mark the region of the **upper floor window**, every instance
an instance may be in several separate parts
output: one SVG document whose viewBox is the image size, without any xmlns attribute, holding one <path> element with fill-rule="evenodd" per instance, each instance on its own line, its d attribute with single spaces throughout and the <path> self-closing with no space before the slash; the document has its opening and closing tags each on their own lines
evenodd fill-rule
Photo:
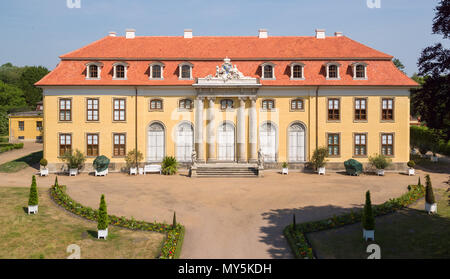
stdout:
<svg viewBox="0 0 450 279">
<path fill-rule="evenodd" d="M 160 99 L 153 99 L 151 100 L 150 101 L 150 111 L 159 111 L 163 109 L 163 101 Z"/>
<path fill-rule="evenodd" d="M 275 79 L 274 68 L 275 66 L 276 65 L 270 62 L 266 62 L 261 65 L 262 71 L 262 78 L 265 79 Z"/>
<path fill-rule="evenodd" d="M 118 63 L 113 64 L 113 78 L 116 79 L 127 79 L 127 72 L 128 64 L 120 62 Z"/>
<path fill-rule="evenodd" d="M 99 119 L 99 99 L 87 99 L 87 121 L 98 121 Z"/>
<path fill-rule="evenodd" d="M 303 99 L 293 99 L 295 100 L 291 100 L 291 110 L 303 110 L 304 108 L 304 104 Z"/>
<path fill-rule="evenodd" d="M 367 120 L 367 99 L 365 98 L 356 98 L 355 101 L 355 120 Z"/>
<path fill-rule="evenodd" d="M 339 63 L 331 62 L 332 63 L 328 63 L 324 66 L 326 66 L 326 78 L 329 79 L 340 79 L 340 72 L 339 74 L 340 65 Z"/>
<path fill-rule="evenodd" d="M 59 99 L 59 121 L 71 121 L 71 99 Z"/>
<path fill-rule="evenodd" d="M 193 103 L 191 99 L 183 99 L 179 101 L 179 108 L 181 109 L 185 109 L 189 110 L 193 108 Z"/>
<path fill-rule="evenodd" d="M 382 101 L 382 120 L 393 120 L 394 118 L 394 100 L 391 98 L 383 98 Z"/>
<path fill-rule="evenodd" d="M 124 99 L 114 99 L 113 102 L 113 120 L 116 121 L 125 121 L 126 119 L 126 100 Z"/>
<path fill-rule="evenodd" d="M 222 110 L 231 109 L 233 108 L 233 100 L 229 99 L 224 99 L 220 101 L 221 107 Z"/>
<path fill-rule="evenodd" d="M 150 64 L 150 79 L 163 79 L 163 72 L 164 64 L 159 62 L 155 62 L 155 63 Z"/>
<path fill-rule="evenodd" d="M 291 66 L 291 79 L 304 79 L 304 65 L 305 64 L 296 62 L 297 63 L 291 63 L 290 68 Z"/>
<path fill-rule="evenodd" d="M 265 110 L 271 110 L 275 108 L 275 101 L 270 99 L 271 100 L 263 100 L 262 103 L 262 109 Z"/>
<path fill-rule="evenodd" d="M 100 79 L 101 73 L 101 69 L 103 65 L 102 63 L 96 62 L 91 62 L 86 64 L 86 79 Z"/>
<path fill-rule="evenodd" d="M 336 98 L 331 98 L 329 99 L 328 100 L 328 120 L 339 120 L 340 118 L 340 100 Z"/>
<path fill-rule="evenodd" d="M 352 64 L 353 70 L 353 78 L 356 79 L 365 79 L 367 78 L 367 74 L 366 67 L 367 69 L 367 64 L 362 62 L 356 62 Z"/>
<path fill-rule="evenodd" d="M 186 62 L 179 65 L 179 78 L 182 79 L 192 79 L 192 71 L 193 65 L 190 63 Z"/>
</svg>

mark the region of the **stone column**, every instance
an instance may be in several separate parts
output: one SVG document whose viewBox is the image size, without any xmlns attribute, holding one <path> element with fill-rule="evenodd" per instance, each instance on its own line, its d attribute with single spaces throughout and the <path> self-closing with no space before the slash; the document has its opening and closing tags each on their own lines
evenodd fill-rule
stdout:
<svg viewBox="0 0 450 279">
<path fill-rule="evenodd" d="M 208 156 L 208 162 L 212 162 L 216 161 L 216 154 L 215 150 L 216 145 L 215 130 L 215 111 L 214 104 L 215 98 L 211 97 L 207 98 L 209 102 L 207 119 L 208 121 L 207 130 L 207 134 Z"/>
<path fill-rule="evenodd" d="M 257 156 L 257 125 L 256 103 L 256 97 L 251 97 L 250 99 L 251 103 L 249 111 L 249 148 L 250 146 L 249 155 L 249 162 L 254 163 L 256 163 L 258 159 Z"/>
<path fill-rule="evenodd" d="M 204 152 L 203 135 L 203 112 L 204 106 L 203 97 L 199 97 L 196 99 L 195 110 L 195 138 L 194 136 L 195 144 L 195 148 L 197 155 L 197 161 L 200 162 L 204 162 L 205 160 Z"/>
<path fill-rule="evenodd" d="M 237 155 L 237 159 L 239 163 L 242 163 L 247 162 L 246 151 L 246 142 L 245 138 L 246 134 L 245 125 L 245 98 L 240 97 L 239 100 L 239 107 L 237 113 L 237 151 L 238 151 Z"/>
</svg>

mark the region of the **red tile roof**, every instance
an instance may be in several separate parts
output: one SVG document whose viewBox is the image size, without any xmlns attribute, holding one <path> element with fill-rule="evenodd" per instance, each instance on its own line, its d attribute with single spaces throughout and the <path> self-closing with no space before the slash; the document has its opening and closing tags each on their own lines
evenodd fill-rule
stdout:
<svg viewBox="0 0 450 279">
<path fill-rule="evenodd" d="M 193 78 L 204 77 L 210 74 L 215 74 L 216 66 L 222 64 L 225 57 L 230 57 L 232 61 L 245 76 L 260 77 L 261 73 L 260 65 L 264 62 L 269 60 L 275 64 L 275 74 L 276 80 L 261 80 L 261 84 L 270 86 L 327 85 L 362 85 L 385 86 L 418 86 L 415 82 L 399 71 L 391 61 L 392 56 L 385 54 L 345 37 L 329 37 L 325 39 L 317 39 L 313 37 L 270 37 L 266 39 L 260 39 L 256 37 L 195 37 L 191 39 L 186 39 L 182 37 L 136 37 L 132 39 L 108 36 L 82 48 L 61 56 L 62 61 L 55 69 L 36 84 L 40 86 L 53 85 L 192 85 L 195 80 L 178 80 L 178 64 L 189 60 L 193 65 Z M 118 60 L 125 60 L 129 65 L 127 76 L 128 80 L 112 80 L 112 64 Z M 330 61 L 335 61 L 341 63 L 340 74 L 341 80 L 325 80 L 323 64 Z M 86 62 L 101 61 L 104 65 L 101 72 L 101 80 L 86 80 Z M 351 65 L 355 61 L 365 61 L 368 65 L 367 72 L 368 80 L 353 80 Z M 163 80 L 149 80 L 149 64 L 154 61 L 160 61 L 165 63 Z M 304 74 L 306 80 L 290 80 L 290 69 L 289 64 L 294 61 L 305 63 Z"/>
</svg>

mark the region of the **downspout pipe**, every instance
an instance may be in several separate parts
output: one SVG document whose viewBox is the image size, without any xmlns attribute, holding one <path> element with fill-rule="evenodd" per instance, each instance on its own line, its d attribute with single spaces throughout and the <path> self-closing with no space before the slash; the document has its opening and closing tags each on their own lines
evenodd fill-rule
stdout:
<svg viewBox="0 0 450 279">
<path fill-rule="evenodd" d="M 317 151 L 318 147 L 318 113 L 318 100 L 319 86 L 317 86 L 315 94 L 315 125 L 316 123 L 315 132 L 315 148 Z"/>
<path fill-rule="evenodd" d="M 138 108 L 137 104 L 138 94 L 138 90 L 136 86 L 135 89 L 135 151 L 136 161 L 136 165 L 138 165 L 138 145 L 137 130 L 138 126 L 137 122 L 138 116 L 138 112 L 137 108 Z"/>
</svg>

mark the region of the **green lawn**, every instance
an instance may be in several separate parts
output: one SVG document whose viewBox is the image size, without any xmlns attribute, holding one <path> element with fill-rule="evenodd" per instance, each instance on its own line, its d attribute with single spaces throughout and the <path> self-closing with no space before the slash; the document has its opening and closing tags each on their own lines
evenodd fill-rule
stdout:
<svg viewBox="0 0 450 279">
<path fill-rule="evenodd" d="M 72 215 L 58 206 L 50 199 L 48 190 L 39 189 L 39 213 L 35 215 L 26 215 L 26 209 L 28 200 L 29 188 L 0 187 L 0 259 L 11 258 L 17 259 L 40 258 L 64 259 L 70 255 L 66 251 L 68 245 L 75 244 L 81 246 L 81 259 L 92 258 L 102 259 L 127 258 L 154 258 L 158 256 L 163 242 L 165 238 L 164 234 L 154 232 L 134 231 L 112 226 L 108 227 L 109 235 L 108 240 L 97 240 L 97 224 Z"/>
<path fill-rule="evenodd" d="M 30 166 L 37 165 L 42 157 L 43 157 L 43 151 L 39 151 L 27 155 L 9 162 L 3 163 L 5 164 L 0 165 L 0 172 L 7 173 L 11 173 L 19 171 L 25 168 Z"/>
<path fill-rule="evenodd" d="M 424 201 L 423 199 L 412 206 L 398 211 L 395 213 L 376 218 L 375 237 L 375 242 L 365 242 L 362 238 L 362 228 L 361 223 L 346 226 L 336 229 L 306 234 L 318 258 L 347 258 L 362 259 L 367 258 L 369 254 L 365 252 L 368 244 L 373 243 L 378 244 L 381 249 L 381 258 L 407 258 L 411 259 L 434 258 L 450 258 L 450 191 L 445 191 L 441 189 L 435 191 L 436 198 L 438 199 L 438 214 L 434 215 L 428 215 L 424 210 Z"/>
</svg>

